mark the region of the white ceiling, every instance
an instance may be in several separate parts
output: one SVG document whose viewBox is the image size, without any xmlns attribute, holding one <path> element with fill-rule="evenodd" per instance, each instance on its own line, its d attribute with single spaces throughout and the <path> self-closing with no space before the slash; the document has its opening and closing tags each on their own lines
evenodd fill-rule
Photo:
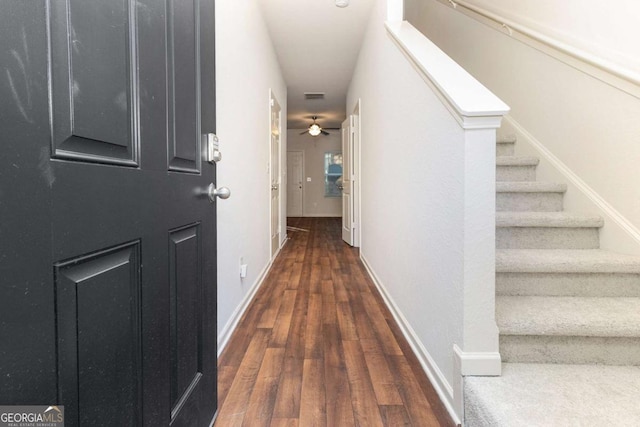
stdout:
<svg viewBox="0 0 640 427">
<path fill-rule="evenodd" d="M 345 8 L 335 7 L 335 0 L 259 0 L 270 32 L 288 89 L 288 128 L 295 129 L 307 128 L 312 121 L 310 117 L 317 115 L 319 124 L 325 128 L 339 127 L 346 116 L 346 94 L 354 69 L 373 1 L 374 0 L 351 0 L 349 6 Z M 325 100 L 305 100 L 303 92 L 325 92 Z"/>
</svg>

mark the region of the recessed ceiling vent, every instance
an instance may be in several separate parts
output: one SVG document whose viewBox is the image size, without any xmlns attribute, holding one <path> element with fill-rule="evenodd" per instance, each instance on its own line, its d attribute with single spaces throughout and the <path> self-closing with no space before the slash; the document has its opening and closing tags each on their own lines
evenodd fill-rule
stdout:
<svg viewBox="0 0 640 427">
<path fill-rule="evenodd" d="M 315 100 L 324 99 L 325 97 L 325 93 L 323 92 L 304 92 L 305 100 Z"/>
</svg>

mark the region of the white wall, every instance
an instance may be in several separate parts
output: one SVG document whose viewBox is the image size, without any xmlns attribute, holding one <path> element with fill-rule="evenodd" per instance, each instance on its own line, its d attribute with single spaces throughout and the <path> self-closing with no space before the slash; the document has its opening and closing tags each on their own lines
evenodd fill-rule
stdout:
<svg viewBox="0 0 640 427">
<path fill-rule="evenodd" d="M 418 349 L 435 378 L 434 385 L 443 392 L 450 405 L 454 378 L 453 345 L 463 341 L 464 175 L 465 159 L 463 130 L 444 105 L 389 38 L 383 26 L 387 11 L 387 1 L 377 0 L 348 94 L 347 107 L 350 111 L 361 97 L 361 215 L 362 221 L 361 256 L 416 338 Z"/>
<path fill-rule="evenodd" d="M 333 197 L 324 197 L 324 154 L 329 151 L 341 151 L 341 130 L 329 130 L 330 135 L 325 135 L 313 137 L 307 133 L 300 135 L 306 129 L 289 129 L 287 133 L 287 151 L 304 151 L 303 190 L 303 216 L 318 217 L 341 217 L 342 199 Z M 311 182 L 306 181 L 309 176 Z"/>
<path fill-rule="evenodd" d="M 268 165 L 270 157 L 269 91 L 271 87 L 282 108 L 282 115 L 286 118 L 286 87 L 257 0 L 235 0 L 216 2 L 216 48 L 217 130 L 223 159 L 217 166 L 217 185 L 229 187 L 232 193 L 230 199 L 217 201 L 218 227 L 218 341 L 224 344 L 250 292 L 261 278 L 261 274 L 270 263 L 270 184 Z M 248 275 L 242 281 L 239 276 L 239 260 L 241 256 L 248 265 Z M 286 136 L 281 143 L 281 164 L 285 164 Z M 286 230 L 286 219 L 283 214 L 281 230 Z"/>
<path fill-rule="evenodd" d="M 511 118 L 549 153 L 539 168 L 539 176 L 546 180 L 559 175 L 544 162 L 549 159 L 557 160 L 566 177 L 579 176 L 578 186 L 572 184 L 565 200 L 565 208 L 569 210 L 593 210 L 605 216 L 606 224 L 601 234 L 602 247 L 612 250 L 640 254 L 640 246 L 637 239 L 640 234 L 640 180 L 638 136 L 640 132 L 640 99 L 595 78 L 479 22 L 435 0 L 421 2 L 420 16 L 412 22 L 441 48 L 512 107 Z M 592 1 L 560 3 L 553 2 L 554 10 L 544 7 L 534 12 L 532 2 L 500 2 L 495 3 L 513 15 L 531 14 L 531 19 L 596 45 L 601 43 L 611 49 L 612 36 L 622 31 L 638 31 L 638 27 L 628 21 L 640 13 L 640 3 L 622 2 L 624 6 L 607 4 Z M 628 53 L 633 50 L 638 59 L 638 35 L 629 47 L 628 35 L 619 39 L 621 49 Z M 523 140 L 518 148 L 532 151 Z M 594 17 L 600 15 L 604 20 L 595 25 Z M 586 196 L 578 193 L 577 186 L 586 191 Z M 570 13 L 566 9 L 569 3 L 575 6 Z M 597 201 L 597 205 L 586 199 Z"/>
<path fill-rule="evenodd" d="M 637 20 L 640 15 L 640 3 L 636 0 L 618 0 L 612 3 L 600 0 L 517 0 L 471 0 L 468 2 L 491 10 L 517 23 L 521 23 L 564 42 L 640 72 L 640 27 Z"/>
</svg>

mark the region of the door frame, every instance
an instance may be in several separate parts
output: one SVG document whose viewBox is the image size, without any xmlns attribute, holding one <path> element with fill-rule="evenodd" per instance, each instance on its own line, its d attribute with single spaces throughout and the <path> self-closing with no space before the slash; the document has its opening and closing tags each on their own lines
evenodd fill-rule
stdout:
<svg viewBox="0 0 640 427">
<path fill-rule="evenodd" d="M 362 111 L 360 98 L 358 98 L 351 113 L 354 117 L 355 126 L 353 156 L 352 162 L 354 170 L 352 172 L 353 179 L 355 180 L 355 185 L 353 185 L 353 211 L 354 234 L 353 247 L 361 247 L 362 238 L 361 203 L 361 150 L 362 134 L 361 117 Z"/>
<path fill-rule="evenodd" d="M 282 222 L 282 144 L 282 108 L 274 93 L 273 89 L 269 88 L 269 106 L 268 110 L 269 114 L 268 118 L 269 158 L 269 171 L 268 184 L 269 206 L 269 243 L 271 257 L 272 261 L 279 252 L 284 240 L 282 236 L 283 231 Z M 274 252 L 272 244 L 273 228 L 272 229 L 273 209 L 271 201 L 271 187 L 272 183 L 271 181 L 273 164 L 272 151 L 272 138 L 271 119 L 273 110 L 276 104 L 278 107 L 278 126 L 279 138 L 277 158 L 278 158 L 277 169 L 278 201 L 278 222 L 277 226 L 279 229 L 278 247 Z"/>
<path fill-rule="evenodd" d="M 354 119 L 353 115 L 347 115 L 346 119 L 342 122 L 340 129 L 341 137 L 342 161 L 342 178 L 341 199 L 342 225 L 341 230 L 342 240 L 351 246 L 354 246 L 354 225 L 355 221 L 354 214 L 355 209 L 353 195 L 354 181 L 354 160 L 353 153 L 355 150 L 355 144 L 353 132 L 354 123 Z"/>
</svg>

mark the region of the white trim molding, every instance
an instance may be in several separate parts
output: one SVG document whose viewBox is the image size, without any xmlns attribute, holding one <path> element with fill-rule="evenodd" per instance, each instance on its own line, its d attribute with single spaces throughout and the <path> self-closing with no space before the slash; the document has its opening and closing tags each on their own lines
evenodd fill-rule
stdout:
<svg viewBox="0 0 640 427">
<path fill-rule="evenodd" d="M 499 352 L 465 352 L 459 348 L 457 344 L 454 344 L 453 349 L 455 357 L 460 361 L 460 374 L 463 376 L 500 376 L 502 364 L 501 357 Z"/>
<path fill-rule="evenodd" d="M 458 425 L 461 423 L 462 413 L 458 413 L 454 408 L 454 391 L 452 386 L 447 380 L 431 356 L 428 350 L 424 346 L 418 336 L 396 304 L 380 280 L 370 266 L 365 256 L 361 251 L 360 258 L 366 270 L 382 297 L 386 305 L 390 311 L 399 327 L 403 335 L 408 342 L 427 376 L 455 424 Z"/>
<path fill-rule="evenodd" d="M 341 215 L 325 213 L 303 213 L 302 217 L 315 218 L 341 218 Z"/>
<path fill-rule="evenodd" d="M 463 129 L 473 129 L 496 128 L 500 126 L 501 117 L 508 112 L 510 108 L 433 43 L 408 22 L 386 22 L 386 27 L 388 34 L 418 72 L 440 98 Z"/>
<path fill-rule="evenodd" d="M 240 320 L 249 306 L 255 295 L 264 282 L 270 271 L 277 257 L 286 243 L 290 240 L 288 236 L 285 235 L 285 237 L 281 243 L 280 246 L 272 258 L 263 269 L 254 282 L 247 293 L 231 316 L 228 322 L 218 336 L 217 343 L 218 348 L 217 352 L 218 358 L 226 346 L 231 336 L 237 327 Z"/>
<path fill-rule="evenodd" d="M 596 54 L 570 44 L 555 37 L 514 21 L 494 12 L 464 0 L 434 0 L 487 25 L 499 32 L 514 38 L 565 63 L 631 95 L 640 98 L 640 73 L 627 67 L 604 58 Z"/>
<path fill-rule="evenodd" d="M 453 347 L 454 367 L 454 407 L 463 419 L 464 409 L 464 376 L 500 376 L 502 366 L 500 352 L 465 352 L 459 348 L 455 343 Z"/>
<path fill-rule="evenodd" d="M 272 259 L 267 264 L 258 276 L 256 280 L 245 295 L 241 302 L 231 316 L 229 320 L 218 336 L 217 341 L 217 355 L 219 358 L 229 341 L 238 324 L 257 292 L 264 282 L 273 265 L 275 260 L 281 249 L 288 240 L 287 238 L 281 245 Z"/>
<path fill-rule="evenodd" d="M 209 425 L 209 427 L 213 427 L 217 418 L 217 417 L 219 413 L 219 407 L 214 414 Z"/>
</svg>

